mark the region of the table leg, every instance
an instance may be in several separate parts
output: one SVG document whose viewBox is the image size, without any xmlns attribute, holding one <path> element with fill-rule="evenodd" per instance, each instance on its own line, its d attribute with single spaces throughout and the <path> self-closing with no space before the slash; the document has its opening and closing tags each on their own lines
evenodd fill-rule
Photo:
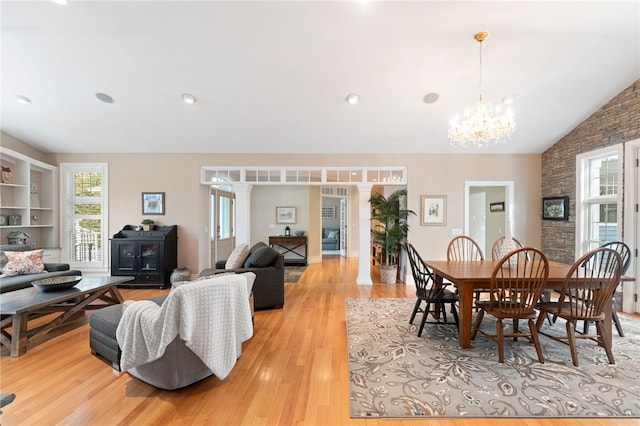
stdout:
<svg viewBox="0 0 640 426">
<path fill-rule="evenodd" d="M 12 322 L 11 347 L 11 357 L 17 357 L 26 353 L 28 337 L 27 334 L 27 324 L 28 314 L 24 313 L 14 314 Z"/>
<path fill-rule="evenodd" d="M 459 306 L 459 338 L 460 348 L 467 349 L 471 347 L 472 316 L 474 293 L 474 288 L 470 285 L 458 286 Z"/>
</svg>

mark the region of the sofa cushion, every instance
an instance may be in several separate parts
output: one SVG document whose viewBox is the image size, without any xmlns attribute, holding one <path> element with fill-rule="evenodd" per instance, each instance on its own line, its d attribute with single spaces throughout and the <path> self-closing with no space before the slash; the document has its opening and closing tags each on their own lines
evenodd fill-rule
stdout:
<svg viewBox="0 0 640 426">
<path fill-rule="evenodd" d="M 244 264 L 245 268 L 257 267 L 262 268 L 267 267 L 271 265 L 278 255 L 278 252 L 272 248 L 267 246 L 259 248 L 252 253 L 247 259 Z"/>
<path fill-rule="evenodd" d="M 0 277 L 9 277 L 19 275 L 41 273 L 46 269 L 42 260 L 43 252 L 42 248 L 37 250 L 27 251 L 5 251 L 8 261 L 6 265 L 2 269 Z"/>
<path fill-rule="evenodd" d="M 4 268 L 8 260 L 5 254 L 6 251 L 30 251 L 35 249 L 35 245 L 28 243 L 30 244 L 8 244 L 0 246 L 0 269 Z"/>
<path fill-rule="evenodd" d="M 242 244 L 237 245 L 232 252 L 227 260 L 225 265 L 225 269 L 234 269 L 242 267 L 242 266 L 249 255 L 249 249 L 248 244 L 244 243 L 240 243 Z"/>
<path fill-rule="evenodd" d="M 331 230 L 332 231 L 328 231 L 327 236 L 326 238 L 329 239 L 337 239 L 337 238 L 339 231 Z"/>
</svg>

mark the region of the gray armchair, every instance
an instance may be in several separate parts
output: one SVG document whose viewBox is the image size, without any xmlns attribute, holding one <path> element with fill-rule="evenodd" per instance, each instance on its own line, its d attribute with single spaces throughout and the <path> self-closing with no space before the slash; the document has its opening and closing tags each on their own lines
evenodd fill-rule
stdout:
<svg viewBox="0 0 640 426">
<path fill-rule="evenodd" d="M 263 242 L 258 242 L 250 249 L 249 254 L 242 268 L 230 269 L 224 269 L 226 260 L 216 262 L 215 267 L 202 270 L 199 275 L 200 277 L 209 276 L 222 273 L 238 273 L 251 272 L 255 273 L 256 277 L 253 287 L 254 301 L 254 309 L 282 308 L 284 304 L 284 255 Z"/>
</svg>

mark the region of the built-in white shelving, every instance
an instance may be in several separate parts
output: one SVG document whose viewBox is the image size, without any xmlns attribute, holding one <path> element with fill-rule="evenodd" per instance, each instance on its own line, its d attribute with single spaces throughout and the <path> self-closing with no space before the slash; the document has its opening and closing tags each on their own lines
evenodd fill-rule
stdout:
<svg viewBox="0 0 640 426">
<path fill-rule="evenodd" d="M 31 236 L 30 242 L 34 243 L 37 247 L 58 247 L 57 222 L 57 206 L 55 194 L 55 186 L 57 175 L 57 167 L 40 161 L 6 148 L 0 146 L 0 165 L 6 170 L 11 169 L 10 180 L 5 172 L 0 186 L 0 215 L 3 216 L 0 221 L 0 244 L 8 244 L 7 236 L 14 231 L 24 231 Z"/>
</svg>

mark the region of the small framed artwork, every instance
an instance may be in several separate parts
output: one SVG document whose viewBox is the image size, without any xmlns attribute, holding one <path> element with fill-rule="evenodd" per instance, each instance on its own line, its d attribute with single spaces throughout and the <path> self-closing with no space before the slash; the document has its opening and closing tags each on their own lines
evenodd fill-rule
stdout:
<svg viewBox="0 0 640 426">
<path fill-rule="evenodd" d="M 420 224 L 423 226 L 438 225 L 442 226 L 446 225 L 446 195 L 421 195 L 421 209 Z"/>
<path fill-rule="evenodd" d="M 165 215 L 165 192 L 142 192 L 142 215 Z"/>
<path fill-rule="evenodd" d="M 505 208 L 505 203 L 503 202 L 497 202 L 495 203 L 490 203 L 490 212 L 504 212 Z"/>
<path fill-rule="evenodd" d="M 560 196 L 558 197 L 544 197 L 542 203 L 542 218 L 545 220 L 559 220 L 564 221 L 568 220 L 569 212 L 569 196 Z"/>
<path fill-rule="evenodd" d="M 297 220 L 296 213 L 296 207 L 276 207 L 276 223 L 287 224 L 295 224 Z"/>
</svg>

